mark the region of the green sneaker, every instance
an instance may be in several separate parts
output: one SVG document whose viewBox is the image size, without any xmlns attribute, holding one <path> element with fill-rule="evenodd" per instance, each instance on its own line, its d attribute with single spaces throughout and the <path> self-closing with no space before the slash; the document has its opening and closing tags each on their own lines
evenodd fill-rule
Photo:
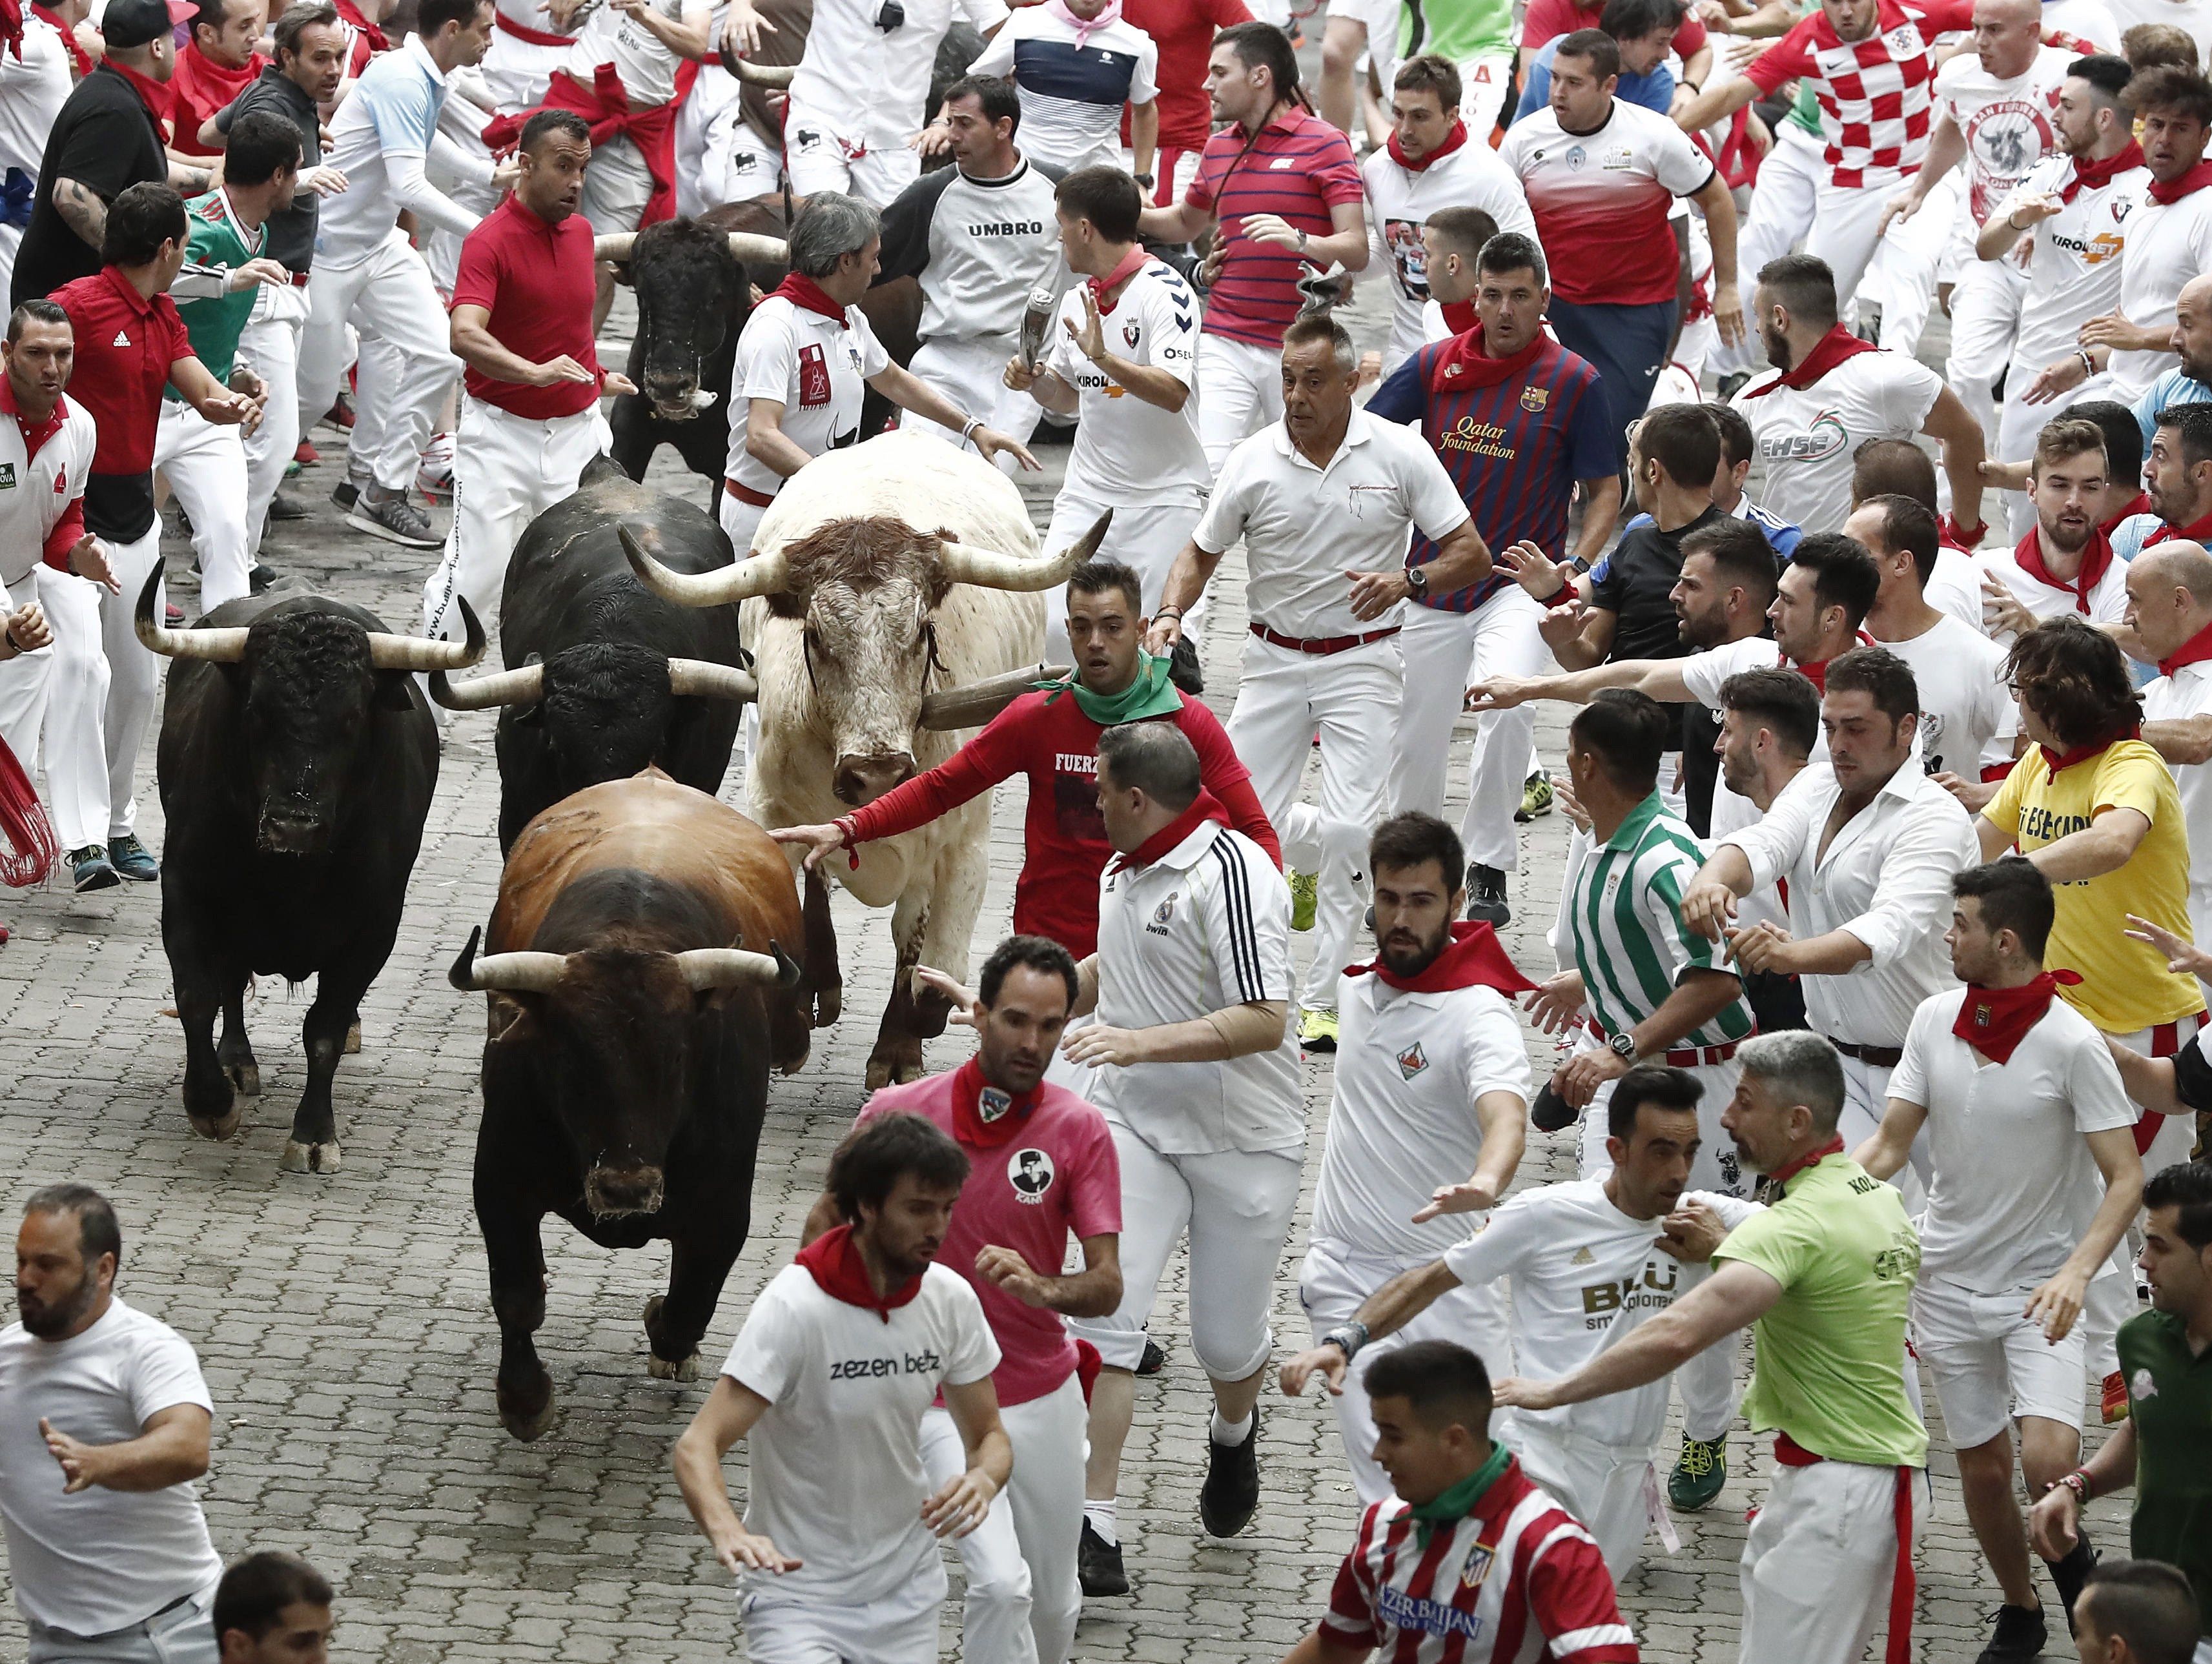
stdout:
<svg viewBox="0 0 2212 1664">
<path fill-rule="evenodd" d="M 1525 783 L 1522 803 L 1514 817 L 1516 822 L 1525 823 L 1553 812 L 1553 788 L 1549 776 L 1540 769 L 1529 776 Z"/>
<path fill-rule="evenodd" d="M 1292 902 L 1291 927 L 1294 932 L 1310 932 L 1315 926 L 1317 902 L 1317 875 L 1291 871 L 1287 875 Z"/>
<path fill-rule="evenodd" d="M 1668 1479 L 1668 1492 L 1669 1503 L 1679 1511 L 1694 1511 L 1705 1508 L 1718 1496 L 1726 1483 L 1725 1439 L 1702 1441 L 1685 1436 L 1678 1461 Z"/>
<path fill-rule="evenodd" d="M 1298 1033 L 1300 1045 L 1305 1051 L 1316 1053 L 1334 1053 L 1338 1048 L 1339 1029 L 1338 1013 L 1333 1011 L 1313 1009 L 1302 1012 Z"/>
</svg>

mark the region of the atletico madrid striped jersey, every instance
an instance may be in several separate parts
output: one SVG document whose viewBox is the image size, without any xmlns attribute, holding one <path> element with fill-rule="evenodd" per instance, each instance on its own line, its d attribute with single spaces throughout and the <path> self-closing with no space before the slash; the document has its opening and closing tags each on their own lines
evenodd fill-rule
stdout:
<svg viewBox="0 0 2212 1664">
<path fill-rule="evenodd" d="M 1369 1507 L 1334 1582 L 1321 1635 L 1347 1647 L 1372 1649 L 1379 1664 L 1632 1664 L 1640 1657 L 1634 1635 L 1620 1614 L 1614 1588 L 1598 1547 L 1588 1532 L 1510 1461 L 1462 1521 L 1439 1522 L 1423 1547 L 1408 1503 L 1394 1496 Z"/>
<path fill-rule="evenodd" d="M 1243 234 L 1243 222 L 1252 215 L 1272 214 L 1316 239 L 1333 232 L 1332 209 L 1363 202 L 1364 186 L 1345 135 L 1329 124 L 1295 106 L 1282 109 L 1254 137 L 1236 123 L 1208 140 L 1184 202 L 1215 213 L 1225 252 L 1220 272 L 1209 293 L 1202 332 L 1268 349 L 1279 348 L 1302 302 L 1295 285 L 1304 269 L 1294 250 L 1254 241 Z"/>
<path fill-rule="evenodd" d="M 1917 170 L 1927 152 L 1936 69 L 1929 44 L 1939 33 L 1972 27 L 1972 0 L 1881 0 L 1875 32 L 1862 40 L 1844 42 L 1823 10 L 1815 10 L 1754 59 L 1743 72 L 1765 94 L 1771 95 L 1788 81 L 1802 77 L 1812 88 L 1819 107 L 1831 184 L 1842 190 L 1891 185 Z"/>
</svg>

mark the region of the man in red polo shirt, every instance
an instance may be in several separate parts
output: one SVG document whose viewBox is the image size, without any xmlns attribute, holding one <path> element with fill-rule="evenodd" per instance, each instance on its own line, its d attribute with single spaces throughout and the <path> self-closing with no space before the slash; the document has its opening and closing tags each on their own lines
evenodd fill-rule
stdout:
<svg viewBox="0 0 2212 1664">
<path fill-rule="evenodd" d="M 98 438 L 83 496 L 86 541 L 76 548 L 71 572 L 40 575 L 40 592 L 58 642 L 46 734 L 46 762 L 55 825 L 79 892 L 112 886 L 122 877 L 150 883 L 160 868 L 134 832 L 133 771 L 157 692 L 158 663 L 136 637 L 132 614 L 139 590 L 160 563 L 160 523 L 153 496 L 152 461 L 165 386 L 212 423 L 251 425 L 259 418 L 261 397 L 234 392 L 217 381 L 196 356 L 169 291 L 185 261 L 189 226 L 182 197 L 167 185 L 146 181 L 122 191 L 107 211 L 100 272 L 65 284 L 52 295 L 74 326 L 75 360 L 69 395 L 94 417 Z"/>
<path fill-rule="evenodd" d="M 468 367 L 455 455 L 454 513 L 442 560 L 424 588 L 425 634 L 443 637 L 455 622 L 457 596 L 465 596 L 489 630 L 496 626 L 507 560 L 523 531 L 539 513 L 576 490 L 584 466 L 611 445 L 608 426 L 599 408 L 599 391 L 635 392 L 628 380 L 599 367 L 592 331 L 595 243 L 591 223 L 577 211 L 592 152 L 588 124 L 571 112 L 549 108 L 534 113 L 523 126 L 514 192 L 468 234 L 463 245 L 452 307 L 452 349 Z"/>
</svg>

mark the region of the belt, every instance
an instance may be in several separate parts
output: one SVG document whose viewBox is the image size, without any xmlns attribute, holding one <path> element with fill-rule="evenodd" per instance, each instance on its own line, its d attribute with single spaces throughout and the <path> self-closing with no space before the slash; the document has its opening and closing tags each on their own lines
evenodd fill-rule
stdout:
<svg viewBox="0 0 2212 1664">
<path fill-rule="evenodd" d="M 1250 633 L 1272 645 L 1310 655 L 1331 655 L 1394 636 L 1401 632 L 1399 625 L 1363 634 L 1314 639 L 1295 637 L 1279 633 L 1255 621 L 1249 623 Z"/>
<path fill-rule="evenodd" d="M 772 494 L 764 494 L 744 485 L 733 479 L 726 478 L 724 483 L 726 493 L 737 501 L 750 506 L 764 508 L 772 505 L 775 499 Z"/>
<path fill-rule="evenodd" d="M 1895 1484 L 1893 1513 L 1896 1545 L 1889 1602 L 1885 1664 L 1903 1664 L 1911 1656 L 1910 1642 L 1917 1582 L 1911 1548 L 1912 1510 L 1911 1485 L 1917 1469 L 1901 1465 L 1894 1468 Z M 1828 1459 L 1804 1448 L 1787 1434 L 1778 1430 L 1773 1447 L 1776 1461 L 1784 1467 L 1802 1467 L 1819 1464 Z"/>
<path fill-rule="evenodd" d="M 1671 1067 L 1687 1068 L 1703 1066 L 1710 1066 L 1729 1061 L 1735 1054 L 1741 1042 L 1730 1042 L 1722 1045 L 1699 1048 L 1689 1047 L 1672 1048 L 1656 1059 L 1644 1060 L 1645 1063 L 1659 1062 Z M 1584 1027 L 1601 1042 L 1608 1038 L 1606 1029 L 1595 1018 L 1584 1018 Z"/>
<path fill-rule="evenodd" d="M 1830 1043 L 1841 1054 L 1875 1067 L 1894 1068 L 1901 1062 L 1902 1054 L 1901 1048 L 1864 1046 L 1831 1038 Z"/>
</svg>

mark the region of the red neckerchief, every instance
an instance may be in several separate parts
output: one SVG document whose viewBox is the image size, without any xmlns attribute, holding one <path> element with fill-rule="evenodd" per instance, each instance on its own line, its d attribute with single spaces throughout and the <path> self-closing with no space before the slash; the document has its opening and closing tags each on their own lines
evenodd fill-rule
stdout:
<svg viewBox="0 0 2212 1664">
<path fill-rule="evenodd" d="M 1843 1153 L 1844 1146 L 1841 1135 L 1831 1138 L 1828 1142 L 1802 1157 L 1785 1163 L 1768 1175 L 1769 1181 L 1778 1187 L 1786 1186 L 1788 1181 L 1801 1173 L 1818 1164 L 1827 1157 Z"/>
<path fill-rule="evenodd" d="M 231 103 L 260 73 L 269 61 L 254 52 L 245 67 L 225 66 L 207 57 L 195 42 L 190 42 L 179 52 L 168 91 L 173 125 L 173 143 L 191 155 L 212 155 L 199 144 L 199 124 Z"/>
<path fill-rule="evenodd" d="M 848 1224 L 829 1230 L 799 1252 L 794 1261 L 806 1269 L 823 1292 L 845 1303 L 876 1312 L 887 1325 L 890 1311 L 911 1302 L 920 1291 L 923 1279 L 918 1276 L 892 1289 L 887 1296 L 878 1297 L 869 1278 L 864 1260 L 852 1238 L 853 1227 Z"/>
<path fill-rule="evenodd" d="M 103 60 L 105 66 L 125 79 L 131 87 L 144 105 L 166 146 L 172 136 L 173 105 L 166 86 L 117 61 L 112 56 Z"/>
<path fill-rule="evenodd" d="M 1801 391 L 1822 379 L 1830 371 L 1852 357 L 1881 349 L 1862 339 L 1839 324 L 1832 326 L 1801 361 L 1769 385 L 1744 392 L 1745 398 L 1762 397 L 1783 386 Z"/>
<path fill-rule="evenodd" d="M 2063 752 L 2055 752 L 2047 745 L 2039 744 L 2037 748 L 2051 777 L 2064 769 L 2100 756 L 2113 745 L 2124 739 L 2140 739 L 2142 732 L 2140 723 L 2135 723 L 2122 731 L 2093 744 Z"/>
<path fill-rule="evenodd" d="M 334 0 L 335 8 L 342 20 L 366 41 L 373 53 L 380 54 L 391 50 L 391 43 L 387 35 L 378 26 L 368 20 L 355 0 Z"/>
<path fill-rule="evenodd" d="M 1148 252 L 1140 243 L 1132 246 L 1110 272 L 1103 278 L 1092 277 L 1085 281 L 1102 316 L 1110 314 L 1115 303 L 1108 297 L 1124 285 L 1146 265 L 1151 258 Z"/>
<path fill-rule="evenodd" d="M 1387 986 L 1404 992 L 1441 993 L 1474 986 L 1490 987 L 1508 998 L 1534 989 L 1511 961 L 1490 924 L 1481 921 L 1459 920 L 1451 925 L 1451 943 L 1422 971 L 1411 977 L 1401 977 L 1389 969 L 1379 955 L 1373 962 L 1346 967 L 1344 975 L 1356 976 L 1373 973 Z"/>
<path fill-rule="evenodd" d="M 2083 979 L 2073 970 L 2047 970 L 2022 986 L 1996 990 L 1977 984 L 1968 984 L 1951 1032 L 1998 1064 L 2005 1064 L 2029 1030 L 2046 1012 L 2059 985 L 2078 986 Z"/>
<path fill-rule="evenodd" d="M 21 9 L 18 0 L 0 0 L 0 46 L 21 61 L 23 26 Z"/>
<path fill-rule="evenodd" d="M 1479 321 L 1474 305 L 1471 300 L 1448 303 L 1439 303 L 1439 309 L 1447 327 L 1455 336 L 1463 334 L 1477 326 Z"/>
<path fill-rule="evenodd" d="M 2086 617 L 2090 612 L 2088 596 L 2110 568 L 2114 556 L 2110 543 L 2101 528 L 2094 531 L 2081 552 L 2080 569 L 2075 580 L 2065 580 L 2051 576 L 2045 565 L 2040 546 L 2040 525 L 2032 528 L 2014 550 L 2015 560 L 2027 574 L 2047 586 L 2074 593 L 2077 610 Z"/>
<path fill-rule="evenodd" d="M 2100 529 L 2108 537 L 2122 521 L 2138 514 L 2154 512 L 2147 492 L 2138 491 L 2135 497 L 2120 510 L 2100 524 Z"/>
<path fill-rule="evenodd" d="M 2144 165 L 2141 145 L 2132 138 L 2122 150 L 2104 160 L 2075 157 L 2071 173 L 2057 193 L 2062 204 L 2070 203 L 2084 189 L 2101 189 L 2119 173 Z"/>
<path fill-rule="evenodd" d="M 2170 676 L 2180 668 L 2212 659 L 2212 625 L 2209 625 L 2183 644 L 2174 653 L 2158 661 L 2158 668 L 2162 675 Z"/>
<path fill-rule="evenodd" d="M 1814 686 L 1818 695 L 1825 695 L 1825 677 L 1827 668 L 1835 661 L 1832 659 L 1808 663 L 1784 660 L 1790 667 L 1806 677 Z M 1856 632 L 1856 637 L 1855 647 L 1870 647 L 1881 645 L 1863 629 Z"/>
<path fill-rule="evenodd" d="M 66 419 L 65 398 L 58 395 L 49 415 L 43 422 L 34 424 L 23 416 L 12 385 L 3 374 L 0 374 L 0 412 L 13 416 L 19 428 L 24 443 L 27 464 L 34 462 L 43 446 L 63 426 Z"/>
<path fill-rule="evenodd" d="M 827 295 L 816 281 L 793 270 L 780 283 L 773 294 L 786 299 L 796 307 L 842 324 L 848 322 L 846 308 Z"/>
<path fill-rule="evenodd" d="M 1164 857 L 1207 820 L 1228 825 L 1227 811 L 1210 793 L 1202 788 L 1192 804 L 1168 823 L 1143 841 L 1134 852 L 1115 857 L 1111 869 L 1140 868 Z"/>
<path fill-rule="evenodd" d="M 1006 1143 L 1020 1130 L 1040 1100 L 1040 1090 L 1018 1098 L 985 1081 L 979 1059 L 973 1056 L 953 1074 L 951 1084 L 955 1134 L 959 1142 L 980 1148 L 994 1148 Z"/>
<path fill-rule="evenodd" d="M 2167 522 L 2162 522 L 2158 532 L 2147 542 L 2152 544 L 2175 541 L 2191 541 L 2204 544 L 2212 542 L 2212 513 L 2209 513 L 2186 526 L 2179 528 Z"/>
<path fill-rule="evenodd" d="M 2168 205 L 2212 185 L 2212 159 L 2203 160 L 2173 180 L 2162 182 L 2154 179 L 2146 192 L 2150 201 L 2160 205 Z"/>
<path fill-rule="evenodd" d="M 1504 357 L 1491 357 L 1485 352 L 1483 326 L 1479 319 L 1473 327 L 1449 341 L 1431 366 L 1430 392 L 1439 394 L 1480 387 L 1494 387 L 1524 373 L 1544 350 L 1548 342 L 1540 329 L 1525 347 Z"/>
<path fill-rule="evenodd" d="M 74 77 L 80 79 L 92 72 L 94 65 L 89 55 L 77 39 L 73 29 L 56 13 L 45 5 L 34 3 L 29 7 L 30 14 L 50 25 L 58 33 L 70 59 Z M 17 49 L 20 56 L 20 33 L 17 38 Z"/>
<path fill-rule="evenodd" d="M 1456 118 L 1443 141 L 1418 161 L 1407 158 L 1403 150 L 1397 134 L 1394 130 L 1388 138 L 1387 148 L 1390 157 L 1397 165 L 1413 173 L 1423 173 L 1431 165 L 1463 147 L 1468 137 L 1463 119 Z"/>
</svg>

